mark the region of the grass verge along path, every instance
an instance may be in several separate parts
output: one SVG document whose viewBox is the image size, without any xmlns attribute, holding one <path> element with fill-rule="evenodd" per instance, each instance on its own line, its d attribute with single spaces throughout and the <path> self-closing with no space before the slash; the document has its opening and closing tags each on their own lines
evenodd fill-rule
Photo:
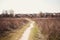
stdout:
<svg viewBox="0 0 60 40">
<path fill-rule="evenodd" d="M 38 28 L 38 24 L 37 26 L 36 22 L 30 34 L 29 40 L 46 40 L 45 36 L 41 33 L 41 28 Z"/>
<path fill-rule="evenodd" d="M 32 30 L 30 34 L 29 40 L 39 40 L 35 37 L 38 37 L 37 32 L 38 34 L 38 28 L 35 22 L 33 29 L 32 27 Z"/>
</svg>

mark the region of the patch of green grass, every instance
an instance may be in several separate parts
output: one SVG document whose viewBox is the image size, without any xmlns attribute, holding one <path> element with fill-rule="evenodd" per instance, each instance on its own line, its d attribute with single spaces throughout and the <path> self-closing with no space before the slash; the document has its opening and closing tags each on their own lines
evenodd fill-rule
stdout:
<svg viewBox="0 0 60 40">
<path fill-rule="evenodd" d="M 7 36 L 3 37 L 0 37 L 0 40 L 18 40 L 22 35 L 24 31 L 29 25 L 31 23 L 27 23 L 29 24 L 24 25 L 22 29 L 18 29 L 11 33 Z"/>
<path fill-rule="evenodd" d="M 37 24 L 35 23 L 33 28 L 32 29 L 31 33 L 30 34 L 29 40 L 39 40 L 39 37 L 38 32 L 39 32 Z"/>
<path fill-rule="evenodd" d="M 36 23 L 35 23 L 34 27 L 33 27 L 31 32 L 30 35 L 29 40 L 46 40 L 46 38 L 41 32 L 42 28 L 40 26 L 40 29 Z"/>
</svg>

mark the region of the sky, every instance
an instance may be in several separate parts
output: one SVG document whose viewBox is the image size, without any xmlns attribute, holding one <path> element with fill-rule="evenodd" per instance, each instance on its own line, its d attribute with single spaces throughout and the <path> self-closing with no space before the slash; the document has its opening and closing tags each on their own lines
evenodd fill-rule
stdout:
<svg viewBox="0 0 60 40">
<path fill-rule="evenodd" d="M 11 9 L 15 11 L 15 13 L 33 13 L 46 12 L 60 12 L 60 0 L 0 0 L 0 12 L 2 12 L 4 10 L 10 10 Z"/>
</svg>

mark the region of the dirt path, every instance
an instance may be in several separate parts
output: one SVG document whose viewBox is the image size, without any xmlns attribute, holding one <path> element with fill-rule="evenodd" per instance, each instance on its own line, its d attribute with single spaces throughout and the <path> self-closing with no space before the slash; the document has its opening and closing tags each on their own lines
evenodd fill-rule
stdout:
<svg viewBox="0 0 60 40">
<path fill-rule="evenodd" d="M 33 28 L 34 24 L 34 23 L 35 22 L 31 21 L 30 25 L 24 32 L 22 36 L 19 40 L 28 40 L 28 39 L 30 35 L 31 29 Z"/>
</svg>

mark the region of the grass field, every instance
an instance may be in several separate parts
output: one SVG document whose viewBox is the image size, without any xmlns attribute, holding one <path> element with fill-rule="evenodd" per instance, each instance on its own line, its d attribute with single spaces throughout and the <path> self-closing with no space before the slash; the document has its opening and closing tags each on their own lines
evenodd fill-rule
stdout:
<svg viewBox="0 0 60 40">
<path fill-rule="evenodd" d="M 2 37 L 1 36 L 0 40 L 18 40 L 22 35 L 24 31 L 29 25 L 29 23 L 25 25 L 23 25 L 25 26 L 21 29 L 14 30 L 16 31 L 14 33 L 10 33 L 8 36 Z"/>
<path fill-rule="evenodd" d="M 24 19 L 18 18 L 19 19 L 15 18 L 1 18 L 0 23 L 0 40 L 18 40 L 22 35 L 25 29 L 29 26 L 30 22 Z M 1 36 L 1 34 L 2 34 L 2 35 Z"/>
<path fill-rule="evenodd" d="M 38 24 L 39 32 L 40 30 L 40 26 L 42 29 L 41 34 L 43 34 L 44 37 L 45 35 L 45 39 L 43 40 L 47 39 L 45 40 L 60 40 L 60 18 L 34 18 L 36 19 L 32 19 Z M 40 36 L 40 33 L 39 34 Z M 43 36 L 41 36 L 41 37 L 42 37 Z M 40 38 L 40 37 L 39 36 L 39 38 Z"/>
<path fill-rule="evenodd" d="M 48 18 L 46 19 L 46 18 L 41 19 L 40 18 L 39 19 L 37 18 L 37 19 L 33 19 L 35 21 L 34 27 L 31 29 L 32 30 L 30 34 L 30 35 L 28 40 L 60 40 L 60 19 L 56 19 L 56 18 L 53 19 L 53 18 Z M 20 39 L 21 36 L 22 36 L 23 33 L 25 30 L 29 26 L 30 22 L 27 23 L 25 22 L 26 20 L 25 20 L 24 21 L 22 20 L 22 21 L 18 19 L 17 19 L 14 21 L 14 19 L 11 20 L 10 22 L 15 22 L 13 23 L 15 25 L 17 24 L 18 27 L 21 27 L 15 30 L 15 26 L 14 26 L 14 30 L 6 36 L 3 37 L 0 37 L 0 40 L 17 40 Z M 2 28 L 5 29 L 5 28 L 8 28 L 10 26 L 6 25 L 6 22 L 7 22 L 7 24 L 9 24 L 9 22 L 8 22 L 10 19 L 8 19 L 9 20 L 5 19 L 5 22 L 4 19 L 2 19 L 0 20 L 0 32 L 2 30 Z M 24 26 L 20 26 L 20 24 Z M 8 26 L 8 27 L 5 27 L 5 26 Z M 22 22 L 20 23 L 20 21 Z M 23 25 L 24 23 L 25 25 Z M 19 20 L 19 21 L 16 20 Z M 2 21 L 3 20 L 3 22 Z M 17 23 L 17 22 L 19 22 Z M 4 26 L 2 27 L 2 26 Z M 7 20 L 7 21 L 6 20 Z M 12 21 L 13 20 L 13 21 Z M 4 23 L 4 24 L 3 24 Z M 16 24 L 15 23 L 16 23 Z M 25 23 L 26 23 L 26 24 Z M 2 24 L 3 24 L 3 25 Z M 18 25 L 19 25 L 19 26 Z M 6 32 L 7 32 L 7 31 Z M 1 34 L 0 35 L 1 35 Z"/>
</svg>

